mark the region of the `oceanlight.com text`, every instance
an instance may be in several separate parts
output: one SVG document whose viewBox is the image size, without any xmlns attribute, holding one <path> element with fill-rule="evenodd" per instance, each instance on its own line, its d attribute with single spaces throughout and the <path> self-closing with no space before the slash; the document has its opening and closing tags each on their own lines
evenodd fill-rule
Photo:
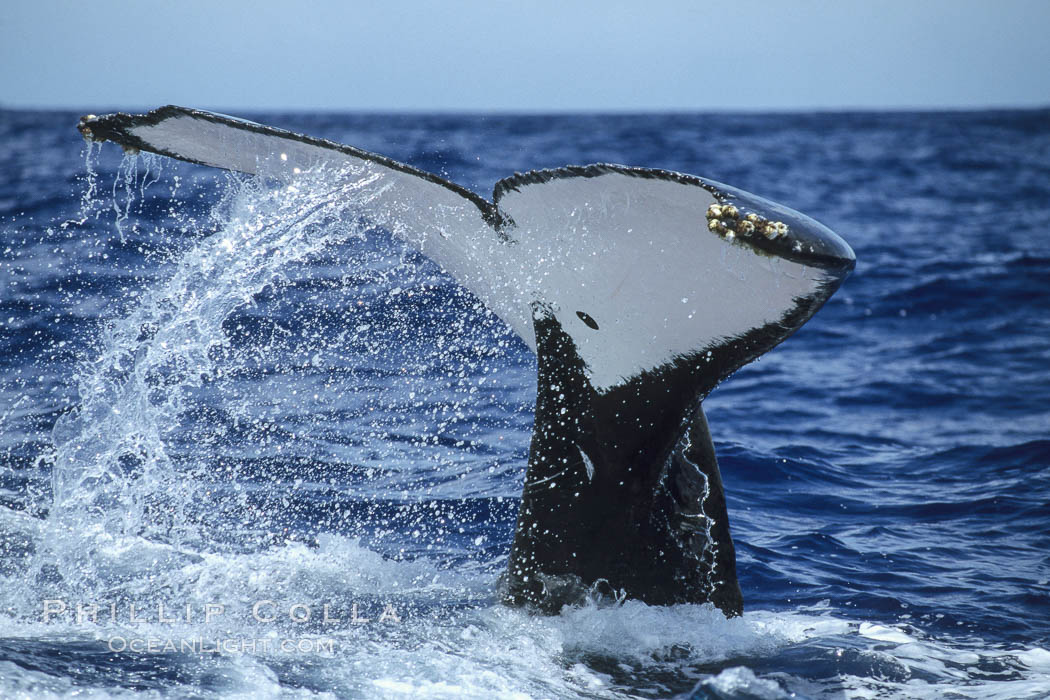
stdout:
<svg viewBox="0 0 1050 700">
<path fill-rule="evenodd" d="M 272 653 L 326 655 L 334 655 L 338 649 L 338 642 L 332 638 L 268 638 L 236 637 L 216 638 L 196 637 L 174 638 L 113 636 L 108 639 L 107 646 L 110 651 L 115 653 L 158 654 L 173 653 L 192 654 L 268 654 Z"/>
</svg>

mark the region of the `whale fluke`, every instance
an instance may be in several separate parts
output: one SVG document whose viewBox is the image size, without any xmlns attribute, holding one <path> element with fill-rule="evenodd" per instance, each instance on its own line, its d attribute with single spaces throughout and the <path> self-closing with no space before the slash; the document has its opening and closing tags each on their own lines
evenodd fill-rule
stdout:
<svg viewBox="0 0 1050 700">
<path fill-rule="evenodd" d="M 367 151 L 210 112 L 167 106 L 142 115 L 84 116 L 77 127 L 86 138 L 267 178 L 288 179 L 314 167 L 332 168 L 374 194 L 376 221 L 439 264 L 508 324 L 538 356 L 535 424 L 518 522 L 501 591 L 505 601 L 554 612 L 596 590 L 658 604 L 712 602 L 728 615 L 740 614 L 742 607 L 722 483 L 701 401 L 722 379 L 790 336 L 822 306 L 854 267 L 854 252 L 837 235 L 810 218 L 746 192 L 703 178 L 664 170 L 602 164 L 518 173 L 497 183 L 491 201 L 445 179 Z"/>
</svg>

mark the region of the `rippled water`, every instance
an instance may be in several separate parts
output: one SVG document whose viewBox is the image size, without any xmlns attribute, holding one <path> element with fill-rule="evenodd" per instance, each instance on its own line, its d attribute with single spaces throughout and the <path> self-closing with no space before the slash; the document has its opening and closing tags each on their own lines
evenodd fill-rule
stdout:
<svg viewBox="0 0 1050 700">
<path fill-rule="evenodd" d="M 259 121 L 350 143 L 438 172 L 487 196 L 496 180 L 517 170 L 601 161 L 675 169 L 733 184 L 804 211 L 840 233 L 857 252 L 858 269 L 815 319 L 782 347 L 730 378 L 705 403 L 725 482 L 747 613 L 730 621 L 708 606 L 593 605 L 542 618 L 496 604 L 494 590 L 509 548 L 531 432 L 536 363 L 523 344 L 439 269 L 371 224 L 368 193 L 320 176 L 292 192 L 157 158 L 123 158 L 114 146 L 89 151 L 74 130 L 77 114 L 0 112 L 0 229 L 0 693 L 7 697 L 85 696 L 648 697 L 906 697 L 1043 698 L 1050 692 L 1050 112 L 910 114 L 575 116 L 550 117 L 246 115 Z"/>
</svg>

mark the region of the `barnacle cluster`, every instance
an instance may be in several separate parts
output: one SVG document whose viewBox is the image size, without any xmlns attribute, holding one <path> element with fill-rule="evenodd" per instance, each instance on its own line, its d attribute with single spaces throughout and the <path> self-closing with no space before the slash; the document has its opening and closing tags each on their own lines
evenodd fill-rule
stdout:
<svg viewBox="0 0 1050 700">
<path fill-rule="evenodd" d="M 788 232 L 788 226 L 782 222 L 768 220 L 754 213 L 750 213 L 742 217 L 737 207 L 731 204 L 720 204 L 716 203 L 709 206 L 706 216 L 709 230 L 729 240 L 733 239 L 738 235 L 748 236 L 759 232 L 768 239 L 773 240 L 786 236 Z"/>
</svg>

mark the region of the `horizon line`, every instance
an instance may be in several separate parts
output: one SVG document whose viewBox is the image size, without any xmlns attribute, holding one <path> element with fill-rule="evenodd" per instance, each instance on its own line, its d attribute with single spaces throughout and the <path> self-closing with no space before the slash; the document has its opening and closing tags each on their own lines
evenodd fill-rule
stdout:
<svg viewBox="0 0 1050 700">
<path fill-rule="evenodd" d="M 807 106 L 671 108 L 490 108 L 455 109 L 449 108 L 388 108 L 300 107 L 225 107 L 190 105 L 181 106 L 226 114 L 252 113 L 355 115 L 392 115 L 505 116 L 599 116 L 704 115 L 746 115 L 773 114 L 798 115 L 806 114 L 909 113 L 954 113 L 1042 111 L 1050 110 L 1050 101 L 1042 104 L 949 105 L 827 106 L 811 107 Z M 7 104 L 0 99 L 0 111 L 80 113 L 147 112 L 166 105 L 157 104 L 151 107 L 134 105 L 115 106 L 45 106 L 25 104 Z"/>
</svg>

